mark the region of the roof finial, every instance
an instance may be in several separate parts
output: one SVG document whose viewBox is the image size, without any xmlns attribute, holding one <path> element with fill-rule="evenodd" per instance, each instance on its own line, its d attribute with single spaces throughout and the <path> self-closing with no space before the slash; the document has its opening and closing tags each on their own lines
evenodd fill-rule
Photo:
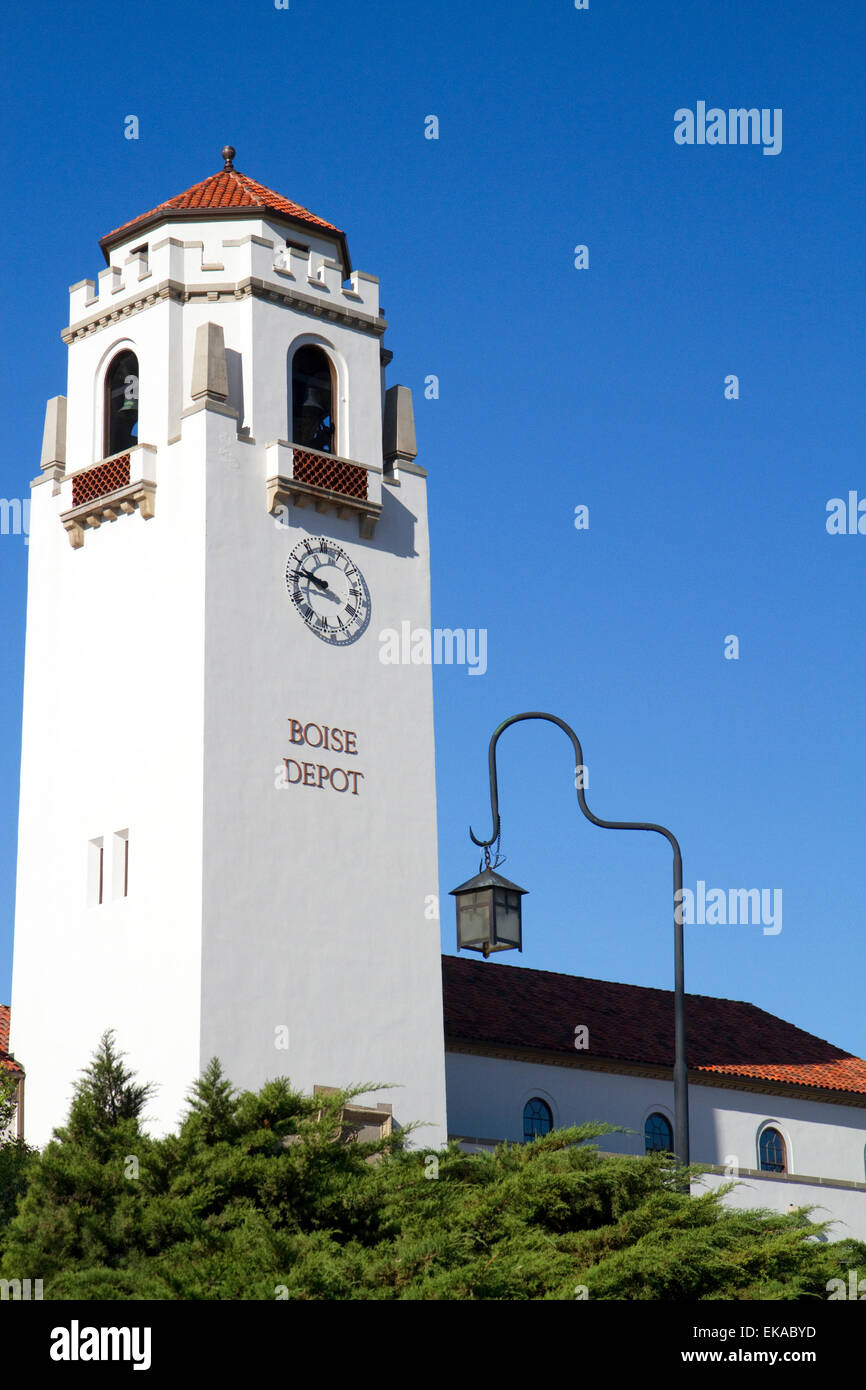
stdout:
<svg viewBox="0 0 866 1390">
<path fill-rule="evenodd" d="M 236 152 L 235 148 L 230 145 L 225 145 L 221 152 L 224 162 L 224 170 L 229 171 L 233 170 L 233 162 Z"/>
</svg>

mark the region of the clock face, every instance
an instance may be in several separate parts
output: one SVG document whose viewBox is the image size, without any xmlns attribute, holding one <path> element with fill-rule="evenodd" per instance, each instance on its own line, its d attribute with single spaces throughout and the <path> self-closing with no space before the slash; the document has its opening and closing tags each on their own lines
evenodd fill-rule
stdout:
<svg viewBox="0 0 866 1390">
<path fill-rule="evenodd" d="M 310 537 L 298 543 L 291 552 L 286 569 L 286 585 L 291 600 L 304 622 L 317 637 L 333 645 L 346 645 L 356 640 L 366 628 L 370 618 L 370 597 L 366 583 L 360 571 L 341 547 L 332 540 L 322 537 Z"/>
</svg>

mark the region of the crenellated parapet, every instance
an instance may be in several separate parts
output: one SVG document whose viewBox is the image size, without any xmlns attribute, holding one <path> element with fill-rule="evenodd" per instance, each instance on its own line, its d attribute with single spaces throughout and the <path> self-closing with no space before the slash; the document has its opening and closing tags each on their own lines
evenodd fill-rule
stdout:
<svg viewBox="0 0 866 1390">
<path fill-rule="evenodd" d="M 162 300 L 171 299 L 185 303 L 200 300 L 218 302 L 254 295 L 285 304 L 317 317 L 341 320 L 381 337 L 387 327 L 379 307 L 379 278 L 356 270 L 343 283 L 341 264 L 315 245 L 304 249 L 288 243 L 263 221 L 254 232 L 247 221 L 220 227 L 229 234 L 216 239 L 212 223 L 197 225 L 186 222 L 176 228 L 184 235 L 175 235 L 171 225 L 160 229 L 156 240 L 142 248 L 118 248 L 96 282 L 87 278 L 70 286 L 70 319 L 62 335 L 67 344 Z"/>
</svg>

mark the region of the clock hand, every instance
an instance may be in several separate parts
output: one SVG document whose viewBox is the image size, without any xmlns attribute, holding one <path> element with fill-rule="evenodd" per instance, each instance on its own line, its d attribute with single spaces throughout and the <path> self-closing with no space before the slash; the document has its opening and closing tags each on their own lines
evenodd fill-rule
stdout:
<svg viewBox="0 0 866 1390">
<path fill-rule="evenodd" d="M 302 570 L 292 573 L 289 577 L 295 579 L 303 579 L 313 582 L 320 590 L 329 590 L 329 586 L 328 582 L 311 573 Z"/>
</svg>

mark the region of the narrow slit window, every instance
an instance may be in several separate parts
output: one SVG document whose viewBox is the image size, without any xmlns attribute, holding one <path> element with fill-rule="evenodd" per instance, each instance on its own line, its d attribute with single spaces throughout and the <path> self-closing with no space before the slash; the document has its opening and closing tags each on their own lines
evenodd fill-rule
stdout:
<svg viewBox="0 0 866 1390">
<path fill-rule="evenodd" d="M 89 840 L 88 849 L 88 867 L 87 900 L 89 906 L 97 906 L 102 904 L 104 900 L 105 881 L 104 844 L 102 837 Z"/>
<path fill-rule="evenodd" d="M 115 833 L 113 839 L 113 863 L 112 867 L 113 885 L 113 896 L 115 900 L 128 897 L 129 891 L 129 832 L 127 828 Z"/>
</svg>

